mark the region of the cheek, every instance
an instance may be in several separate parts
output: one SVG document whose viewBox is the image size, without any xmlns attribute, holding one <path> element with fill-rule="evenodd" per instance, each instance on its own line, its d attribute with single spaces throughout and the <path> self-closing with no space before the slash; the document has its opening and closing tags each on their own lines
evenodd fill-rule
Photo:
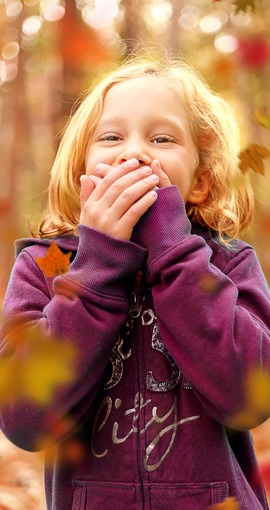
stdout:
<svg viewBox="0 0 270 510">
<path fill-rule="evenodd" d="M 95 168 L 98 163 L 105 162 L 101 160 L 101 154 L 99 154 L 99 151 L 89 151 L 85 160 L 85 164 L 86 172 L 87 175 L 91 175 L 95 173 Z"/>
<path fill-rule="evenodd" d="M 113 155 L 107 151 L 105 151 L 101 149 L 95 149 L 89 151 L 85 159 L 85 162 L 86 174 L 89 175 L 95 174 L 95 168 L 97 164 L 102 163 L 110 165 L 112 165 L 114 161 Z"/>
</svg>

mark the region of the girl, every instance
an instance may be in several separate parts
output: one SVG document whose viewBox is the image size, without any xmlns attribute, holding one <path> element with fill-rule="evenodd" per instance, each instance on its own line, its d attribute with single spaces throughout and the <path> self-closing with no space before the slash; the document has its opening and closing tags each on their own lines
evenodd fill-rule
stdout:
<svg viewBox="0 0 270 510">
<path fill-rule="evenodd" d="M 6 365 L 23 367 L 37 346 L 29 333 L 39 327 L 41 342 L 54 340 L 58 348 L 64 341 L 74 349 L 73 377 L 58 385 L 46 405 L 22 394 L 2 405 L 2 429 L 10 440 L 25 450 L 36 450 L 52 444 L 47 454 L 46 483 L 47 508 L 51 510 L 110 510 L 116 504 L 119 510 L 169 510 L 174 509 L 197 510 L 227 508 L 260 510 L 268 508 L 248 430 L 269 417 L 269 406 L 257 405 L 253 396 L 252 379 L 262 373 L 265 381 L 270 367 L 270 303 L 268 289 L 253 249 L 237 239 L 238 233 L 251 223 L 254 196 L 248 180 L 238 169 L 238 132 L 228 106 L 183 62 L 156 63 L 132 60 L 110 74 L 83 100 L 66 129 L 51 174 L 48 212 L 40 226 L 39 239 L 20 240 L 17 245 L 17 258 L 5 299 L 2 350 Z M 72 252 L 69 270 L 55 277 L 46 276 L 41 269 L 54 240 L 64 256 Z M 41 372 L 49 375 L 56 363 L 60 374 L 63 360 L 46 354 Z M 44 379 L 37 373 L 36 385 L 44 392 Z M 17 327 L 23 325 L 29 332 L 19 337 Z"/>
</svg>

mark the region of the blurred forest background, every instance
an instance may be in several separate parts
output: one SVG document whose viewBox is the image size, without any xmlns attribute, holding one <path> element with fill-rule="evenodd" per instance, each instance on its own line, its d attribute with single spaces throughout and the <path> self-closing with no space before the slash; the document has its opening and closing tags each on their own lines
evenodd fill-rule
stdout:
<svg viewBox="0 0 270 510">
<path fill-rule="evenodd" d="M 36 226 L 46 203 L 49 173 L 59 142 L 59 135 L 67 120 L 74 102 L 83 91 L 91 86 L 92 80 L 134 50 L 138 44 L 157 45 L 162 54 L 163 48 L 183 58 L 198 69 L 212 87 L 223 95 L 234 108 L 241 129 L 242 149 L 251 148 L 249 164 L 257 197 L 256 220 L 251 230 L 244 238 L 255 247 L 267 279 L 270 283 L 270 18 L 270 0 L 24 0 L 0 0 L 0 229 L 1 233 L 0 268 L 0 305 L 14 260 L 14 239 L 29 235 L 28 221 Z M 0 510 L 25 509 L 44 510 L 41 459 L 33 454 L 26 454 L 12 447 L 1 437 L 0 446 Z M 267 422 L 254 431 L 256 449 L 265 481 L 270 493 L 270 426 Z M 261 153 L 252 154 L 255 145 L 263 148 Z"/>
</svg>

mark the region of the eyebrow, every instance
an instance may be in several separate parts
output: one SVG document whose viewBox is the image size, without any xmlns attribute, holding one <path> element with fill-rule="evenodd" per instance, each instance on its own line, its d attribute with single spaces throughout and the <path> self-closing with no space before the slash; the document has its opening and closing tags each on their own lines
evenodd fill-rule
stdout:
<svg viewBox="0 0 270 510">
<path fill-rule="evenodd" d="M 176 129 L 184 137 L 186 131 L 184 125 L 179 124 L 179 120 L 181 124 L 181 119 L 178 118 L 154 116 L 155 117 L 151 117 L 151 123 L 155 124 L 162 127 L 167 128 L 165 127 Z M 98 123 L 95 131 L 98 133 L 103 130 L 112 127 L 116 124 L 121 124 L 123 121 L 122 117 L 114 116 L 112 117 L 105 118 Z"/>
</svg>

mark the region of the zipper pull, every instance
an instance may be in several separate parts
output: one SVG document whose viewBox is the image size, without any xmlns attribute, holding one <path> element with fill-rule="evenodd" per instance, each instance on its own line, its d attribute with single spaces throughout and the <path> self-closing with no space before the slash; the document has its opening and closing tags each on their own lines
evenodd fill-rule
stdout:
<svg viewBox="0 0 270 510">
<path fill-rule="evenodd" d="M 141 312 L 142 306 L 142 302 L 140 305 L 139 302 L 139 298 L 140 292 L 143 273 L 139 271 L 136 276 L 134 283 L 131 302 L 129 313 L 130 316 L 132 321 L 136 318 L 138 318 Z"/>
<path fill-rule="evenodd" d="M 140 304 L 139 306 L 138 297 L 138 293 L 133 292 L 132 294 L 132 298 L 129 314 L 130 315 L 132 320 L 138 317 L 139 317 L 141 310 L 142 306 Z"/>
</svg>

